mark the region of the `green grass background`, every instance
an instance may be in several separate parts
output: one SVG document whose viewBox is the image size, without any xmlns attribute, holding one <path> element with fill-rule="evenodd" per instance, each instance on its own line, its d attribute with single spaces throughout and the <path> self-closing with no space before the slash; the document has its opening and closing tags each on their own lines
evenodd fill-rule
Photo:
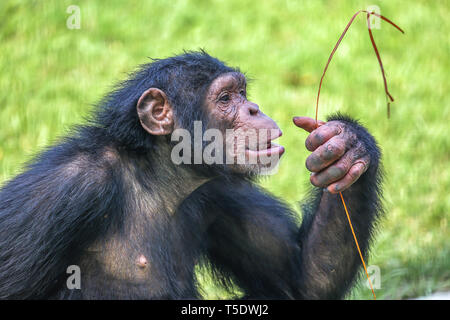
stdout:
<svg viewBox="0 0 450 320">
<path fill-rule="evenodd" d="M 382 14 L 392 19 L 407 32 L 404 36 L 384 22 L 374 33 L 387 73 L 390 90 L 396 100 L 392 107 L 390 121 L 386 116 L 386 105 L 380 71 L 368 37 L 364 18 L 360 16 L 351 28 L 329 68 L 321 97 L 320 119 L 335 111 L 346 112 L 362 120 L 379 142 L 384 153 L 386 215 L 374 244 L 369 264 L 379 266 L 381 270 L 381 289 L 375 291 L 379 299 L 398 299 L 418 296 L 450 289 L 449 232 L 448 221 L 450 205 L 449 71 L 450 1 L 249 1 L 243 0 L 221 1 L 56 1 L 4 1 L 0 1 L 0 182 L 4 182 L 19 172 L 23 163 L 67 131 L 70 126 L 83 120 L 96 101 L 138 64 L 148 62 L 148 57 L 166 57 L 183 51 L 202 48 L 233 66 L 239 65 L 253 80 L 249 95 L 269 115 L 279 122 L 284 134 L 280 141 L 287 149 L 278 173 L 262 182 L 270 191 L 295 205 L 307 191 L 309 175 L 304 165 L 307 154 L 304 145 L 305 133 L 292 125 L 291 118 L 296 115 L 313 116 L 318 83 L 325 63 L 342 30 L 353 13 L 370 5 L 379 5 Z M 224 298 L 230 296 L 209 280 L 208 274 L 203 272 L 199 275 L 205 298 Z M 81 8 L 81 30 L 71 30 L 66 27 L 67 7 L 73 4 Z M 349 297 L 359 299 L 371 298 L 371 291 L 363 286 L 363 278 Z"/>
</svg>

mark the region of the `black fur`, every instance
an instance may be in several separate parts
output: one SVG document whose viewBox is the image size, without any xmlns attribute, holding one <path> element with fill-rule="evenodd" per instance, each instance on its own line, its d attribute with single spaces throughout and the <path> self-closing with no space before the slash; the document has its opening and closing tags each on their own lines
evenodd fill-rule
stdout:
<svg viewBox="0 0 450 320">
<path fill-rule="evenodd" d="M 25 168 L 24 172 L 3 186 L 0 193 L 0 299 L 173 299 L 198 298 L 194 268 L 197 263 L 205 263 L 212 267 L 214 276 L 226 286 L 232 278 L 244 291 L 246 298 L 342 298 L 350 287 L 361 264 L 359 260 L 340 200 L 337 196 L 315 189 L 303 207 L 304 219 L 300 228 L 296 222 L 294 213 L 283 203 L 259 188 L 247 177 L 237 176 L 223 169 L 200 166 L 181 168 L 172 164 L 165 148 L 169 142 L 167 138 L 150 136 L 141 126 L 135 108 L 140 95 L 151 86 L 164 90 L 174 108 L 180 126 L 191 129 L 194 120 L 208 120 L 201 107 L 207 87 L 218 75 L 235 70 L 203 52 L 193 52 L 162 60 L 155 60 L 142 68 L 99 103 L 90 123 L 75 129 L 72 135 L 44 152 Z M 380 153 L 375 141 L 363 127 L 348 117 L 338 115 L 330 119 L 343 121 L 354 130 L 370 152 L 371 166 L 357 183 L 344 193 L 363 252 L 367 253 L 373 223 L 380 211 Z M 67 267 L 74 264 L 80 266 L 82 275 L 81 290 L 66 289 Z M 171 212 L 174 199 L 182 196 L 194 177 L 213 178 L 193 191 Z M 143 253 L 151 265 L 142 272 L 133 262 Z M 150 214 L 149 210 L 155 207 L 156 211 Z"/>
</svg>

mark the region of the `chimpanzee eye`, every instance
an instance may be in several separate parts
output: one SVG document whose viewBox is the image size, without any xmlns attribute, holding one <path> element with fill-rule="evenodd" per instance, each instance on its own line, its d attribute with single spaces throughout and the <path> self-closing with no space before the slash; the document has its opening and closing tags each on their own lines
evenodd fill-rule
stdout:
<svg viewBox="0 0 450 320">
<path fill-rule="evenodd" d="M 245 97 L 246 95 L 246 94 L 245 90 L 241 90 L 240 93 L 241 95 Z"/>
<path fill-rule="evenodd" d="M 230 98 L 229 94 L 226 94 L 222 95 L 219 99 L 219 101 L 223 102 L 227 102 L 231 99 Z"/>
</svg>

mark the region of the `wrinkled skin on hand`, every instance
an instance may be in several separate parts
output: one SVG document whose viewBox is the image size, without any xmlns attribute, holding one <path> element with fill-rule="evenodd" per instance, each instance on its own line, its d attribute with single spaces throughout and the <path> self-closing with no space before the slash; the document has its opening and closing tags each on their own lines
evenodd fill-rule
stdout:
<svg viewBox="0 0 450 320">
<path fill-rule="evenodd" d="M 307 117 L 294 117 L 294 124 L 310 133 L 305 142 L 306 148 L 312 152 L 308 157 L 306 161 L 306 167 L 311 173 L 310 182 L 317 187 L 325 188 L 331 193 L 335 194 L 344 191 L 357 181 L 360 176 L 366 171 L 370 163 L 370 156 L 363 143 L 359 140 L 350 126 L 344 122 L 340 121 L 318 121 L 316 129 L 316 123 L 314 119 Z"/>
</svg>

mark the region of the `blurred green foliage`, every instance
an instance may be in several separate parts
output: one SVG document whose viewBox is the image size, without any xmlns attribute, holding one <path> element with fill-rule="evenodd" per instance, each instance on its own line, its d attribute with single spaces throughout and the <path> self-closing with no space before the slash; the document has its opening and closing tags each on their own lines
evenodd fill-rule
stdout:
<svg viewBox="0 0 450 320">
<path fill-rule="evenodd" d="M 448 1 L 252 1 L 242 0 L 220 1 L 102 1 L 82 0 L 12 1 L 2 0 L 0 8 L 0 183 L 20 172 L 23 163 L 67 131 L 70 126 L 83 120 L 96 101 L 138 64 L 149 62 L 148 57 L 166 57 L 187 50 L 204 49 L 233 66 L 238 65 L 251 78 L 250 97 L 259 103 L 263 110 L 277 121 L 284 132 L 280 141 L 287 149 L 278 174 L 262 181 L 263 185 L 276 195 L 285 198 L 293 205 L 307 192 L 309 175 L 303 164 L 308 153 L 304 147 L 305 133 L 292 125 L 291 118 L 296 115 L 313 116 L 318 83 L 325 63 L 342 30 L 353 13 L 370 5 L 379 5 L 382 14 L 392 19 L 407 32 L 403 36 L 384 22 L 374 33 L 384 63 L 390 89 L 397 102 L 392 104 L 391 119 L 387 120 L 385 99 L 380 71 L 369 41 L 364 17 L 360 16 L 351 28 L 329 67 L 321 98 L 320 119 L 335 111 L 346 112 L 360 119 L 376 137 L 384 153 L 386 218 L 381 222 L 369 264 L 381 267 L 382 287 L 376 291 L 378 298 L 385 299 L 407 298 L 450 289 L 449 232 L 448 221 L 450 205 L 449 71 L 449 26 L 450 6 Z M 200 272 L 199 277 L 206 298 L 222 298 L 230 296 L 210 281 L 207 272 Z M 81 28 L 72 30 L 66 27 L 68 5 L 78 5 L 81 10 Z M 359 285 L 353 291 L 350 298 L 371 298 L 371 291 L 362 285 L 365 281 L 362 277 Z"/>
</svg>

